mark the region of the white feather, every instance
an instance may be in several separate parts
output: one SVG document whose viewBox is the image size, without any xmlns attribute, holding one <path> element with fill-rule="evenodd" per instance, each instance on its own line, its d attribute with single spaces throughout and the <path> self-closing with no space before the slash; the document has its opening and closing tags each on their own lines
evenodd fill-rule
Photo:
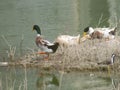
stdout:
<svg viewBox="0 0 120 90">
<path fill-rule="evenodd" d="M 71 45 L 75 45 L 79 44 L 80 38 L 80 33 L 78 36 L 74 36 L 66 35 L 61 35 L 57 37 L 56 42 L 59 42 L 60 45 L 70 46 Z"/>
</svg>

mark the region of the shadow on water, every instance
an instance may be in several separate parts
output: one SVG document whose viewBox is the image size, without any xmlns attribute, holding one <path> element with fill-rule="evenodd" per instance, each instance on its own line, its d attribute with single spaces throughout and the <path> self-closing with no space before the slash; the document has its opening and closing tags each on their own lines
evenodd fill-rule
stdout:
<svg viewBox="0 0 120 90">
<path fill-rule="evenodd" d="M 57 76 L 57 74 L 53 73 L 47 73 L 49 72 L 45 73 L 46 72 L 42 73 L 44 72 L 40 72 L 37 78 L 36 85 L 39 90 L 47 90 L 47 88 L 56 88 L 54 87 L 58 88 L 59 86 L 59 80 Z"/>
</svg>

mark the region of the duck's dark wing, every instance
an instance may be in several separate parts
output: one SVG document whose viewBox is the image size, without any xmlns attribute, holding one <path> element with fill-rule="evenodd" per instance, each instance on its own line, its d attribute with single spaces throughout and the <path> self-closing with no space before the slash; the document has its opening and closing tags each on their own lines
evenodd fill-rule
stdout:
<svg viewBox="0 0 120 90">
<path fill-rule="evenodd" d="M 112 63 L 109 61 L 105 61 L 97 63 L 99 65 L 108 65 Z"/>
<path fill-rule="evenodd" d="M 48 49 L 52 49 L 54 54 L 55 51 L 56 52 L 57 49 L 59 45 L 58 43 L 53 43 L 53 45 L 48 46 L 47 45 Z"/>
<path fill-rule="evenodd" d="M 114 35 L 116 34 L 117 28 L 116 26 L 113 31 L 112 29 L 109 33 L 109 34 Z"/>
</svg>

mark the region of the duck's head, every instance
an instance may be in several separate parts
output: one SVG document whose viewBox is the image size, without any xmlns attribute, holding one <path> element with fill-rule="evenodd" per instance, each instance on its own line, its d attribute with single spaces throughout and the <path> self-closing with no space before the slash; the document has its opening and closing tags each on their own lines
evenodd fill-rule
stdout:
<svg viewBox="0 0 120 90">
<path fill-rule="evenodd" d="M 111 56 L 111 63 L 113 66 L 114 63 L 114 59 L 115 61 L 116 54 L 113 53 Z"/>
<path fill-rule="evenodd" d="M 89 26 L 85 28 L 84 31 L 83 36 L 85 36 L 88 32 L 88 34 L 92 34 L 94 31 L 95 30 L 91 27 Z"/>
<path fill-rule="evenodd" d="M 36 30 L 37 34 L 40 34 L 41 36 L 41 31 L 38 25 L 33 25 L 33 31 Z"/>
</svg>

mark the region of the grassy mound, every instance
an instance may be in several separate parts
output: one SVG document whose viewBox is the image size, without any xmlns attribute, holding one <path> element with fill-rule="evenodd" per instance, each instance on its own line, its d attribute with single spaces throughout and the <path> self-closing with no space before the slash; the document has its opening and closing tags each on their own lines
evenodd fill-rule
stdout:
<svg viewBox="0 0 120 90">
<path fill-rule="evenodd" d="M 118 69 L 119 69 L 119 64 L 120 48 L 119 50 L 120 44 L 120 37 L 116 37 L 115 39 L 107 41 L 103 40 L 93 39 L 95 40 L 88 40 L 84 42 L 80 43 L 80 45 L 65 47 L 59 47 L 59 48 L 56 53 L 50 55 L 50 60 L 47 61 L 43 60 L 44 56 L 42 55 L 36 55 L 35 52 L 28 54 L 21 58 L 22 59 L 14 63 L 10 63 L 10 65 L 12 65 L 35 66 L 40 67 L 46 69 L 54 68 L 54 69 L 71 70 L 78 70 L 82 71 L 89 70 L 98 70 L 102 69 L 103 70 L 107 70 L 107 65 L 99 65 L 96 63 L 108 60 L 110 60 L 111 56 L 113 53 L 117 55 L 114 66 L 115 67 Z"/>
</svg>

